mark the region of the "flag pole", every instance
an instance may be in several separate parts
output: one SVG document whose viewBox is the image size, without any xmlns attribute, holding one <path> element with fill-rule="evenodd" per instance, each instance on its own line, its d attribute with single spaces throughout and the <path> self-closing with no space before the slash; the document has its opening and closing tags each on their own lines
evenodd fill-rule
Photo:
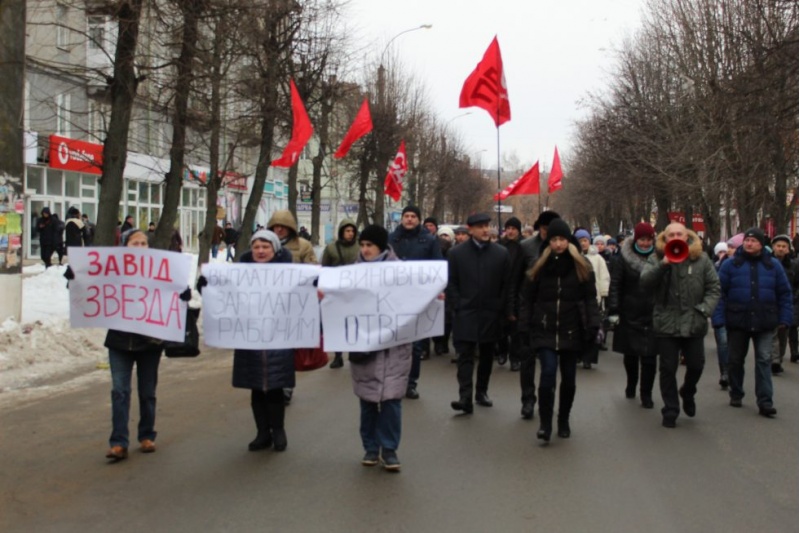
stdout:
<svg viewBox="0 0 800 533">
<path fill-rule="evenodd" d="M 498 240 L 502 231 L 501 220 L 501 200 L 500 196 L 501 188 L 501 178 L 500 155 L 500 131 L 499 126 L 496 126 L 497 136 L 497 190 L 498 194 L 497 207 L 498 231 Z"/>
</svg>

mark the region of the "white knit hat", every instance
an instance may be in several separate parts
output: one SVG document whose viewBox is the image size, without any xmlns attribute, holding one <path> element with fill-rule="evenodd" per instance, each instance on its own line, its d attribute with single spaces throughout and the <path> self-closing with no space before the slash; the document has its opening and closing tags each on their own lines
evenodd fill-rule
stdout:
<svg viewBox="0 0 800 533">
<path fill-rule="evenodd" d="M 281 249 L 281 245 L 280 240 L 276 234 L 272 231 L 267 229 L 262 229 L 257 231 L 251 236 L 250 242 L 251 246 L 255 240 L 263 240 L 271 243 L 273 250 L 277 253 Z"/>
</svg>

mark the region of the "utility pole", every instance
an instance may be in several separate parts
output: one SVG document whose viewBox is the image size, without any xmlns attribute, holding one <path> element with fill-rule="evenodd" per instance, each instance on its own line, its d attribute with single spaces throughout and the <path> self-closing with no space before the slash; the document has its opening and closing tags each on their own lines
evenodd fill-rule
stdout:
<svg viewBox="0 0 800 533">
<path fill-rule="evenodd" d="M 24 143 L 23 120 L 25 68 L 26 0 L 3 0 L 0 12 L 0 185 L 4 185 L 9 191 L 0 203 L 0 214 L 7 220 L 0 228 L 0 293 L 3 297 L 0 301 L 0 321 L 10 317 L 20 322 L 22 298 L 22 224 L 25 219 L 23 195 L 24 163 Z"/>
</svg>

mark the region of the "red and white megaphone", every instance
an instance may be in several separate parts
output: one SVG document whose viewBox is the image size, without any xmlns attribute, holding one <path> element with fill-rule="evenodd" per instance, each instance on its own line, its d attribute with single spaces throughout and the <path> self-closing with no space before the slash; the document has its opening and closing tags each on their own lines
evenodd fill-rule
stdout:
<svg viewBox="0 0 800 533">
<path fill-rule="evenodd" d="M 681 263 L 689 256 L 689 249 L 688 245 L 685 241 L 678 239 L 673 239 L 666 243 L 665 252 L 665 256 L 670 263 Z"/>
</svg>

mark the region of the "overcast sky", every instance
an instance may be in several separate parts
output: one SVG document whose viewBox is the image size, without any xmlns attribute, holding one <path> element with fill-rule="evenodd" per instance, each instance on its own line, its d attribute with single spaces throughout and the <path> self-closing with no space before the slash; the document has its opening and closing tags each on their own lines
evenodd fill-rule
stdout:
<svg viewBox="0 0 800 533">
<path fill-rule="evenodd" d="M 509 94 L 512 119 L 500 128 L 500 152 L 505 153 L 514 151 L 523 163 L 531 164 L 538 159 L 549 169 L 554 146 L 558 145 L 562 159 L 568 155 L 572 143 L 573 123 L 586 113 L 577 103 L 587 92 L 600 90 L 606 82 L 614 48 L 638 27 L 643 0 L 352 0 L 349 9 L 349 24 L 358 27 L 358 44 L 373 43 L 376 56 L 391 38 L 401 31 L 431 23 L 433 28 L 407 33 L 394 40 L 390 49 L 425 83 L 435 110 L 443 121 L 454 119 L 450 125 L 459 130 L 472 156 L 481 158 L 484 167 L 497 166 L 497 139 L 495 126 L 489 114 L 475 107 L 469 115 L 458 117 L 467 111 L 457 108 L 462 83 L 480 60 L 494 36 L 498 36 Z"/>
</svg>

